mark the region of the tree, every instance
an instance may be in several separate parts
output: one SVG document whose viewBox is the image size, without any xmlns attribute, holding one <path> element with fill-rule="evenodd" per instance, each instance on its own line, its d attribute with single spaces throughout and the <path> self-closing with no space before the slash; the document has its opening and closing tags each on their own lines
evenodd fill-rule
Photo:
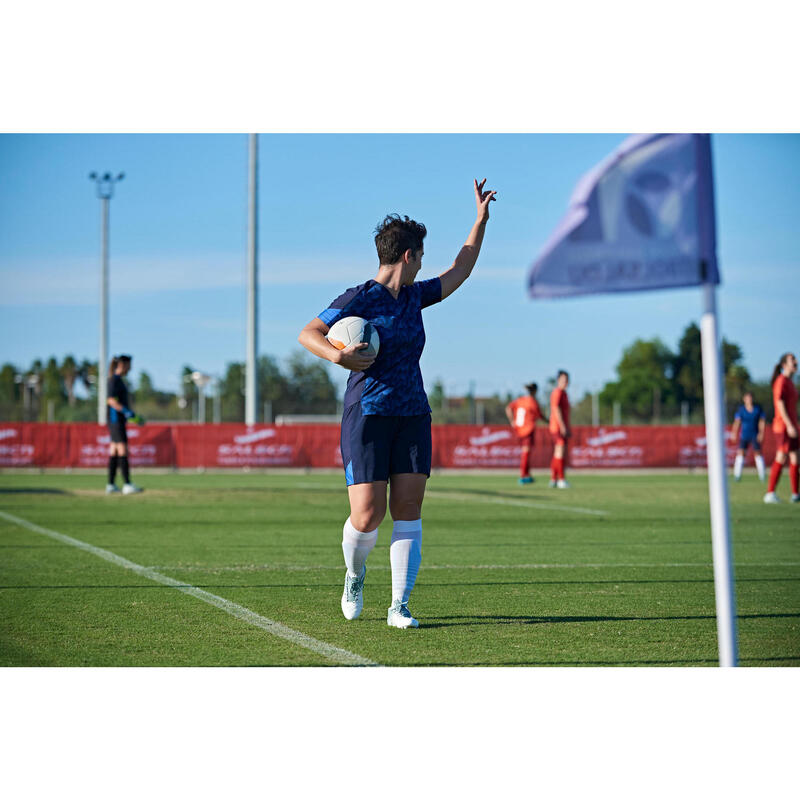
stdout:
<svg viewBox="0 0 800 800">
<path fill-rule="evenodd" d="M 329 375 L 325 365 L 319 360 L 300 351 L 293 354 L 288 360 L 288 401 L 289 407 L 285 413 L 326 414 L 336 413 L 337 405 L 337 390 Z"/>
</svg>

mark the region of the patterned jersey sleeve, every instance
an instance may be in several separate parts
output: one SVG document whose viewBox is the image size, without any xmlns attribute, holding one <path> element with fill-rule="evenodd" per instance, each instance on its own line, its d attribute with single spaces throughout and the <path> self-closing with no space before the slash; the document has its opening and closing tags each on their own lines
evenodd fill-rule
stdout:
<svg viewBox="0 0 800 800">
<path fill-rule="evenodd" d="M 439 277 L 423 281 L 416 282 L 415 286 L 418 287 L 420 295 L 420 307 L 425 308 L 442 301 L 442 296 L 441 281 Z"/>
<path fill-rule="evenodd" d="M 358 286 L 347 290 L 334 300 L 330 304 L 324 311 L 317 315 L 326 325 L 330 327 L 340 319 L 347 316 L 363 316 L 360 299 L 362 286 Z"/>
</svg>

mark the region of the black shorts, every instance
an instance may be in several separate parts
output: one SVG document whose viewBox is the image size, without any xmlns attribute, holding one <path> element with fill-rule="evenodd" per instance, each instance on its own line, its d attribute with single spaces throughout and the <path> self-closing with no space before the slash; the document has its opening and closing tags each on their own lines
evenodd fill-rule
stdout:
<svg viewBox="0 0 800 800">
<path fill-rule="evenodd" d="M 340 444 L 347 485 L 389 480 L 390 474 L 415 473 L 430 476 L 432 454 L 431 415 L 393 416 L 363 415 L 360 403 L 356 403 L 345 409 L 342 420 Z"/>
<path fill-rule="evenodd" d="M 127 444 L 126 422 L 122 421 L 120 422 L 109 422 L 108 426 L 110 434 L 111 443 L 123 443 Z"/>
</svg>

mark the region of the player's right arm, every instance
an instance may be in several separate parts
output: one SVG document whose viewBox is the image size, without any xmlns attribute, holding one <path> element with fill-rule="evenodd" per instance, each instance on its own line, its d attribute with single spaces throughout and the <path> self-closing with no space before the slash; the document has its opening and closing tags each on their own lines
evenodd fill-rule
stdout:
<svg viewBox="0 0 800 800">
<path fill-rule="evenodd" d="M 505 408 L 505 413 L 509 423 L 513 428 L 513 414 L 512 407 L 513 403 L 508 403 Z"/>
<path fill-rule="evenodd" d="M 780 415 L 784 422 L 786 427 L 786 432 L 789 437 L 794 438 L 798 435 L 797 430 L 792 421 L 789 415 L 782 397 L 778 397 L 775 401 L 776 414 Z"/>
<path fill-rule="evenodd" d="M 555 414 L 559 429 L 562 437 L 566 438 L 568 435 L 568 431 L 564 421 L 564 418 L 560 408 L 557 404 L 553 409 L 553 413 Z"/>
<path fill-rule="evenodd" d="M 375 355 L 364 355 L 360 351 L 369 346 L 367 342 L 351 345 L 341 350 L 335 347 L 325 338 L 330 328 L 320 319 L 316 317 L 305 326 L 298 337 L 298 342 L 315 355 L 352 371 L 360 372 L 369 368 L 375 361 Z"/>
</svg>

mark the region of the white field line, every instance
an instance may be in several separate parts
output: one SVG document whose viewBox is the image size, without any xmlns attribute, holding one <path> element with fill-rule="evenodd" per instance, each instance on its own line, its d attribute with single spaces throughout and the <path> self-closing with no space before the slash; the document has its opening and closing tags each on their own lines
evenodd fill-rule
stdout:
<svg viewBox="0 0 800 800">
<path fill-rule="evenodd" d="M 171 587 L 213 606 L 247 623 L 340 664 L 355 666 L 381 666 L 369 659 L 319 640 L 262 616 L 242 606 L 218 596 L 159 573 L 150 567 L 139 565 L 109 551 L 52 530 L 37 525 L 22 518 L 0 511 L 0 517 L 12 523 L 82 550 L 165 586 Z"/>
<path fill-rule="evenodd" d="M 423 564 L 421 570 L 510 570 L 514 569 L 527 570 L 549 569 L 614 568 L 713 568 L 713 562 L 673 562 L 669 563 L 569 563 L 491 564 Z M 288 572 L 304 572 L 324 570 L 341 571 L 345 565 L 290 565 L 268 564 L 209 566 L 199 565 L 185 565 L 175 564 L 150 567 L 148 569 L 157 569 L 192 572 L 254 572 L 265 571 Z M 761 563 L 739 564 L 739 568 L 754 567 L 800 567 L 800 562 L 775 562 L 773 563 Z M 370 571 L 390 570 L 390 565 L 375 565 L 370 566 Z"/>
<path fill-rule="evenodd" d="M 548 510 L 552 510 L 600 516 L 607 516 L 609 512 L 575 506 L 567 506 L 548 503 L 540 503 L 524 499 L 518 499 L 498 497 L 491 497 L 467 493 L 441 492 L 437 490 L 427 489 L 425 495 L 439 499 L 483 503 L 490 503 Z M 334 489 L 332 485 L 315 482 L 297 483 L 296 488 L 310 489 L 317 488 Z"/>
</svg>

